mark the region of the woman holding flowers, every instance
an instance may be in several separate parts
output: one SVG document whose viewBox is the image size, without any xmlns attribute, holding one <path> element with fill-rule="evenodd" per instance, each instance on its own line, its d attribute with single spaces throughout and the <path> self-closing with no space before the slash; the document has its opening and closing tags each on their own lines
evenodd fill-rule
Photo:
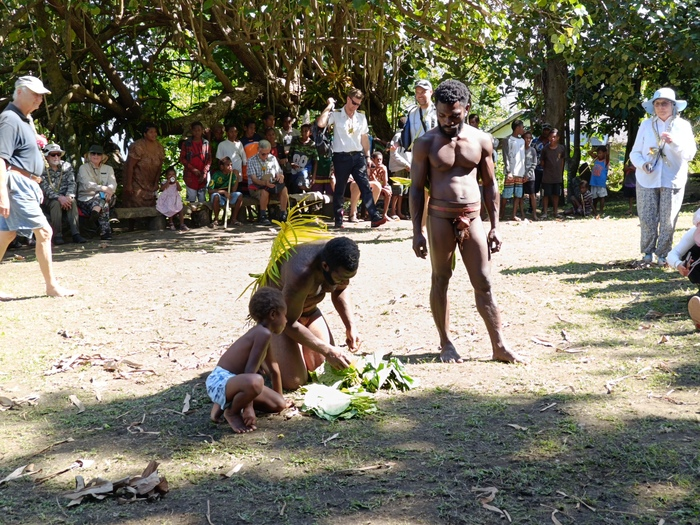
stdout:
<svg viewBox="0 0 700 525">
<path fill-rule="evenodd" d="M 655 92 L 652 98 L 642 103 L 643 108 L 652 116 L 641 123 L 630 157 L 636 169 L 638 214 L 641 225 L 641 250 L 644 255 L 642 261 L 651 264 L 653 253 L 657 255 L 657 265 L 666 266 L 666 258 L 671 249 L 676 221 L 682 204 L 688 169 L 688 163 L 695 156 L 696 146 L 691 126 L 687 120 L 681 119 L 678 113 L 686 108 L 687 104 L 686 100 L 677 100 L 674 90 L 670 88 L 661 88 Z"/>
</svg>

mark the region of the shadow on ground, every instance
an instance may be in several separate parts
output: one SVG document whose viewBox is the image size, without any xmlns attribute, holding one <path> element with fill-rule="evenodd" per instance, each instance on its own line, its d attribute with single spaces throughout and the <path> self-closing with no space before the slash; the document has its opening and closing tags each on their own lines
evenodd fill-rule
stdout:
<svg viewBox="0 0 700 525">
<path fill-rule="evenodd" d="M 499 492 L 490 504 L 508 512 L 515 523 L 548 524 L 555 508 L 562 523 L 594 524 L 609 523 L 658 524 L 660 519 L 679 525 L 700 522 L 700 463 L 697 446 L 697 422 L 673 417 L 636 417 L 625 412 L 610 413 L 611 396 L 564 393 L 540 396 L 494 396 L 450 388 L 427 388 L 408 393 L 380 394 L 380 414 L 370 418 L 333 423 L 300 416 L 287 421 L 280 416 L 260 417 L 258 432 L 234 436 L 226 426 L 208 423 L 210 404 L 203 388 L 203 376 L 149 396 L 88 405 L 81 415 L 67 405 L 64 392 L 42 399 L 38 406 L 3 413 L 3 424 L 45 435 L 48 444 L 71 436 L 76 440 L 34 457 L 36 450 L 20 450 L 12 457 L 4 456 L 2 476 L 30 461 L 40 467 L 47 462 L 80 457 L 97 460 L 94 469 L 83 475 L 113 478 L 136 473 L 152 458 L 162 462 L 161 473 L 169 479 L 171 491 L 161 502 L 120 505 L 109 499 L 58 511 L 56 496 L 72 488 L 73 472 L 34 488 L 30 480 L 16 481 L 0 488 L 0 506 L 5 524 L 98 523 L 205 523 L 206 504 L 211 503 L 211 523 L 300 524 L 402 523 L 425 524 L 445 523 L 488 524 L 500 522 L 498 513 L 482 508 L 472 487 L 497 487 Z M 697 357 L 694 363 L 678 370 L 677 381 L 688 387 L 700 387 Z M 129 433 L 126 426 L 145 417 L 142 430 L 159 434 Z M 192 411 L 186 415 L 178 413 L 186 392 L 192 395 Z M 239 462 L 244 467 L 229 480 L 219 476 Z"/>
</svg>

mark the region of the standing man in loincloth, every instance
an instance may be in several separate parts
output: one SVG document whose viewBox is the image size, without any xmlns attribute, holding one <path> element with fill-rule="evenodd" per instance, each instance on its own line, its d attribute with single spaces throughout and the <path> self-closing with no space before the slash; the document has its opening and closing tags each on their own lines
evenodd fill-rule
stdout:
<svg viewBox="0 0 700 525">
<path fill-rule="evenodd" d="M 324 240 L 297 245 L 292 256 L 282 264 L 280 271 L 280 283 L 278 287 L 282 290 L 287 307 L 287 326 L 281 334 L 272 336 L 270 348 L 280 367 L 283 389 L 294 390 L 308 382 L 308 371 L 313 371 L 325 361 L 334 368 L 347 368 L 350 362 L 343 350 L 336 346 L 326 320 L 318 306 L 328 293 L 337 312 L 346 329 L 346 343 L 350 351 L 355 352 L 360 348 L 360 340 L 354 322 L 352 303 L 350 299 L 349 281 L 356 275 L 359 264 L 359 248 L 354 241 L 346 237 L 337 237 L 328 241 Z"/>
<path fill-rule="evenodd" d="M 502 243 L 498 230 L 498 192 L 495 180 L 491 136 L 473 127 L 463 125 L 469 111 L 471 95 L 467 87 L 459 81 L 446 80 L 434 92 L 437 110 L 438 126 L 429 131 L 415 142 L 411 169 L 410 210 L 413 223 L 413 249 L 418 257 L 426 258 L 428 251 L 424 229 L 420 226 L 425 203 L 424 187 L 430 187 L 427 228 L 432 274 L 430 305 L 440 339 L 440 357 L 443 362 L 463 362 L 449 337 L 449 305 L 447 293 L 455 250 L 458 247 L 474 290 L 476 306 L 486 325 L 491 341 L 494 360 L 509 362 L 523 362 L 522 358 L 510 350 L 503 337 L 499 310 L 492 294 L 490 276 L 490 253 L 499 251 Z M 483 180 L 484 198 L 491 222 L 491 230 L 485 236 L 480 215 L 480 193 L 477 181 L 477 171 Z"/>
</svg>

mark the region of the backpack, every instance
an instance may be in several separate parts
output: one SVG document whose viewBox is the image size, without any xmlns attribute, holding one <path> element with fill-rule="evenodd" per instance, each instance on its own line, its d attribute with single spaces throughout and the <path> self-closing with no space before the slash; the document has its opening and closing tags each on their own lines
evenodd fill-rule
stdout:
<svg viewBox="0 0 700 525">
<path fill-rule="evenodd" d="M 312 137 L 314 141 L 316 149 L 320 157 L 329 157 L 333 154 L 332 145 L 332 141 L 328 132 L 328 127 L 324 128 L 319 128 L 315 122 L 312 126 Z"/>
</svg>

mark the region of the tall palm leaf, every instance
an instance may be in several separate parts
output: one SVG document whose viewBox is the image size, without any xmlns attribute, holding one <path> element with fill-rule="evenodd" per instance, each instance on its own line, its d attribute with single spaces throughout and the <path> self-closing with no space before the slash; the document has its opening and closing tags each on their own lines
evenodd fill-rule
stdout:
<svg viewBox="0 0 700 525">
<path fill-rule="evenodd" d="M 272 283 L 279 285 L 281 278 L 280 268 L 282 263 L 290 258 L 294 252 L 297 245 L 318 240 L 331 238 L 324 223 L 315 215 L 301 213 L 301 202 L 290 209 L 286 223 L 275 220 L 271 221 L 280 227 L 280 231 L 273 241 L 270 259 L 264 272 L 260 274 L 249 274 L 255 279 L 243 291 L 239 297 L 243 296 L 249 288 L 253 287 L 253 294 L 260 286 L 266 286 Z"/>
</svg>

